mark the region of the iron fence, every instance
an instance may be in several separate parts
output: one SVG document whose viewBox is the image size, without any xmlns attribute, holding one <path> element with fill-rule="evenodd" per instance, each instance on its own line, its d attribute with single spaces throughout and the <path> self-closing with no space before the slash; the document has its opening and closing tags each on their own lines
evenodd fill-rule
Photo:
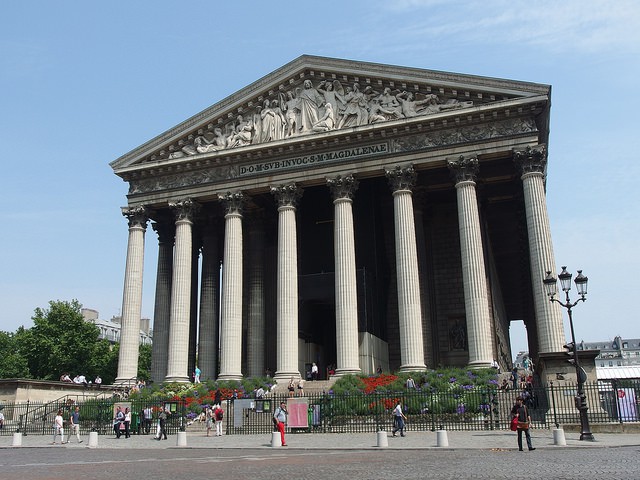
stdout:
<svg viewBox="0 0 640 480">
<path fill-rule="evenodd" d="M 508 430 L 511 417 L 511 410 L 520 391 L 506 391 L 491 389 L 471 389 L 462 393 L 407 390 L 396 392 L 342 395 L 318 394 L 292 398 L 272 396 L 264 399 L 223 400 L 224 417 L 223 424 L 224 434 L 266 434 L 273 431 L 272 415 L 280 401 L 286 401 L 289 410 L 288 429 L 293 432 L 321 433 L 326 432 L 343 433 L 372 432 L 391 429 L 393 424 L 392 411 L 398 401 L 402 402 L 404 412 L 408 419 L 407 430 L 416 431 L 443 429 L 452 430 Z M 167 429 L 170 434 L 180 430 L 205 432 L 206 426 L 202 413 L 203 407 L 193 398 L 174 399 L 168 400 L 141 400 L 95 399 L 78 403 L 71 398 L 40 404 L 30 402 L 0 405 L 5 418 L 4 428 L 0 430 L 0 434 L 6 435 L 18 431 L 24 434 L 53 434 L 53 418 L 60 409 L 66 421 L 76 405 L 80 406 L 82 435 L 94 430 L 103 435 L 114 434 L 113 421 L 116 405 L 132 411 L 131 433 L 135 435 L 156 434 L 157 413 L 163 408 L 169 411 Z M 640 379 L 591 383 L 584 386 L 589 407 L 588 414 L 591 424 L 640 422 Z M 550 386 L 530 389 L 525 396 L 534 427 L 547 428 L 552 425 L 579 424 L 579 413 L 575 405 L 576 385 Z M 147 407 L 154 411 L 153 421 L 145 423 L 142 412 Z"/>
</svg>

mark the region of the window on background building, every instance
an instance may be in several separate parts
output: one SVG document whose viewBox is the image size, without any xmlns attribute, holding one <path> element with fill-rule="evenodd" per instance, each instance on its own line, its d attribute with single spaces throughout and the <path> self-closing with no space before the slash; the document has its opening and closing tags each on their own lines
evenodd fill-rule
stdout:
<svg viewBox="0 0 640 480">
<path fill-rule="evenodd" d="M 617 366 L 621 366 L 621 361 L 617 361 Z"/>
<path fill-rule="evenodd" d="M 605 366 L 604 363 L 601 363 L 600 366 L 603 367 Z"/>
<path fill-rule="evenodd" d="M 623 342 L 622 347 L 624 348 L 628 348 L 628 344 L 627 342 Z"/>
<path fill-rule="evenodd" d="M 613 365 L 613 361 L 609 361 L 609 366 L 612 367 Z"/>
</svg>

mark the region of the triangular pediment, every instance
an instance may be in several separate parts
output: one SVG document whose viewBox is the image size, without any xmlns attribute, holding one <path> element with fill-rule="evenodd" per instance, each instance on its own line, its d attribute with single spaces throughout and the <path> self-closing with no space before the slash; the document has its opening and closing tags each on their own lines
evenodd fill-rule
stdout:
<svg viewBox="0 0 640 480">
<path fill-rule="evenodd" d="M 495 104 L 516 103 L 520 100 L 535 97 L 548 98 L 551 89 L 548 85 L 411 68 L 303 55 L 158 136 L 111 163 L 112 168 L 118 173 L 137 168 L 194 158 L 224 154 L 240 148 L 254 148 L 278 142 L 296 141 L 310 136 L 355 129 L 374 128 L 390 122 L 403 122 L 445 115 L 459 115 L 462 111 L 481 108 Z"/>
</svg>

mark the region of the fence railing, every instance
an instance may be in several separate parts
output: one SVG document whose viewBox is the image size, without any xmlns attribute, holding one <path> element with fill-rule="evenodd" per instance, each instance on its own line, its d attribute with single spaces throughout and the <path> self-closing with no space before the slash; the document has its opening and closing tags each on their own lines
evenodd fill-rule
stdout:
<svg viewBox="0 0 640 480">
<path fill-rule="evenodd" d="M 515 398 L 523 392 L 488 389 L 473 389 L 465 392 L 437 392 L 422 390 L 406 390 L 399 392 L 343 395 L 315 394 L 292 398 L 272 396 L 262 400 L 250 399 L 225 400 L 222 405 L 225 411 L 223 426 L 226 434 L 265 434 L 273 431 L 272 414 L 281 400 L 287 402 L 289 411 L 288 428 L 292 431 L 316 433 L 327 432 L 348 433 L 390 430 L 393 424 L 392 411 L 399 399 L 408 418 L 407 429 L 417 431 L 442 429 L 453 430 L 508 430 Z M 157 414 L 163 408 L 168 411 L 167 432 L 206 430 L 206 423 L 200 420 L 203 407 L 193 398 L 174 398 L 170 400 L 139 400 L 93 399 L 79 403 L 70 398 L 48 403 L 8 403 L 0 406 L 5 418 L 0 434 L 7 435 L 19 431 L 25 434 L 52 434 L 53 420 L 58 410 L 62 410 L 64 419 L 68 420 L 72 410 L 79 404 L 81 433 L 96 431 L 102 435 L 114 434 L 113 423 L 115 407 L 129 408 L 132 413 L 131 434 L 156 434 Z M 584 388 L 589 408 L 588 415 L 590 424 L 640 422 L 640 379 L 586 384 Z M 579 424 L 579 413 L 575 406 L 576 385 L 559 386 L 551 384 L 547 387 L 534 388 L 527 391 L 525 400 L 535 427 L 546 428 L 555 425 Z M 142 411 L 150 407 L 154 412 L 154 420 L 145 423 Z"/>
</svg>

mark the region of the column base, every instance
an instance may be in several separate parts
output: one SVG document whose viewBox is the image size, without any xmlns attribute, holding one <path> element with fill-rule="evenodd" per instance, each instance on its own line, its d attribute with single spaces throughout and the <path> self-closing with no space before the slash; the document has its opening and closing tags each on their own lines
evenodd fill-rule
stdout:
<svg viewBox="0 0 640 480">
<path fill-rule="evenodd" d="M 399 368 L 399 372 L 403 373 L 410 372 L 421 372 L 427 370 L 427 368 L 425 364 L 416 364 L 412 365 L 403 365 Z"/>
<path fill-rule="evenodd" d="M 467 364 L 468 369 L 473 369 L 490 368 L 492 363 L 491 361 L 487 361 L 477 360 L 478 361 L 471 362 Z"/>
<path fill-rule="evenodd" d="M 292 377 L 296 380 L 300 378 L 302 378 L 300 373 L 297 371 L 277 371 L 275 374 L 274 379 L 278 383 L 288 383 Z"/>
<path fill-rule="evenodd" d="M 338 377 L 348 375 L 356 375 L 362 372 L 360 368 L 351 368 L 347 367 L 345 368 L 337 368 L 335 372 L 334 376 Z"/>
<path fill-rule="evenodd" d="M 165 383 L 190 383 L 190 379 L 186 376 L 166 376 L 164 380 Z"/>
<path fill-rule="evenodd" d="M 217 378 L 217 380 L 228 381 L 240 381 L 243 379 L 243 375 L 240 373 L 235 374 L 233 373 L 221 373 Z"/>
</svg>

